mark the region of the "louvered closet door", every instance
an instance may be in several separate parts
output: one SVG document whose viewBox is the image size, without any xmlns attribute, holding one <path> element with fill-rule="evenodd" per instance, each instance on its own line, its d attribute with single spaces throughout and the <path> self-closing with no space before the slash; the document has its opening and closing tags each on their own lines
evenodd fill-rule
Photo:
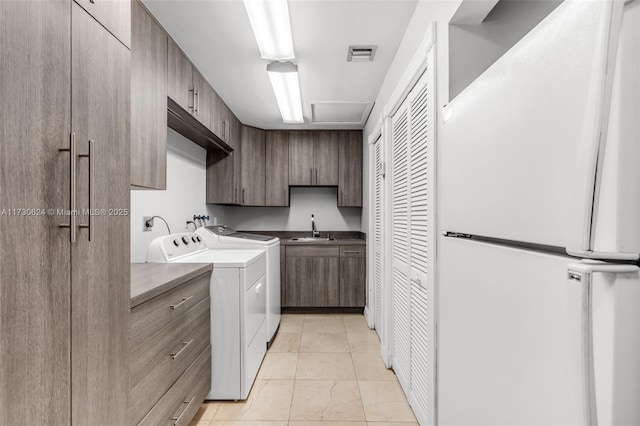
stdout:
<svg viewBox="0 0 640 426">
<path fill-rule="evenodd" d="M 428 62 L 428 68 L 409 95 L 410 105 L 410 139 L 409 143 L 410 159 L 409 223 L 410 247 L 410 314 L 411 322 L 410 331 L 411 339 L 410 360 L 410 392 L 409 399 L 416 415 L 421 424 L 434 424 L 435 356 L 435 334 L 434 297 L 435 279 L 434 275 L 435 253 L 435 157 L 434 116 L 433 73 L 431 62 Z"/>
<path fill-rule="evenodd" d="M 374 327 L 379 337 L 382 339 L 382 311 L 383 279 L 384 274 L 383 265 L 383 174 L 384 172 L 383 167 L 382 154 L 383 150 L 382 145 L 382 138 L 378 138 L 374 145 L 375 168 L 374 185 L 374 278 Z"/>
<path fill-rule="evenodd" d="M 393 368 L 405 392 L 409 394 L 410 362 L 410 309 L 409 268 L 410 255 L 409 248 L 409 186 L 410 182 L 409 167 L 409 128 L 408 101 L 405 101 L 392 118 L 392 131 L 393 137 L 392 148 L 392 259 L 393 311 L 392 319 L 393 325 Z"/>
</svg>

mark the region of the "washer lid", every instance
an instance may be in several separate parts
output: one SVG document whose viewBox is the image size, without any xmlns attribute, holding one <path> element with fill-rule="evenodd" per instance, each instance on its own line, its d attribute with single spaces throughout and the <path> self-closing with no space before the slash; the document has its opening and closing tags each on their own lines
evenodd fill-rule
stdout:
<svg viewBox="0 0 640 426">
<path fill-rule="evenodd" d="M 265 256 L 265 250 L 209 250 L 193 255 L 184 257 L 179 260 L 179 262 L 186 263 L 214 263 L 214 274 L 216 268 L 242 268 L 252 264 L 259 259 Z"/>
<path fill-rule="evenodd" d="M 211 225 L 203 227 L 207 230 L 221 237 L 225 237 L 242 239 L 246 240 L 262 242 L 272 242 L 278 240 L 278 238 L 274 236 L 254 234 L 250 233 L 236 231 L 229 227 L 224 225 Z"/>
</svg>

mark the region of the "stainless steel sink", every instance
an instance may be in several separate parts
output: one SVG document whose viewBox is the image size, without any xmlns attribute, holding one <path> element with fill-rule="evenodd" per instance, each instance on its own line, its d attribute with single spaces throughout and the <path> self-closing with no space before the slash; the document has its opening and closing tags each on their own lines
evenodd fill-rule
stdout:
<svg viewBox="0 0 640 426">
<path fill-rule="evenodd" d="M 299 238 L 291 238 L 290 241 L 305 242 L 311 242 L 330 241 L 335 241 L 335 238 L 312 237 L 301 237 Z"/>
</svg>

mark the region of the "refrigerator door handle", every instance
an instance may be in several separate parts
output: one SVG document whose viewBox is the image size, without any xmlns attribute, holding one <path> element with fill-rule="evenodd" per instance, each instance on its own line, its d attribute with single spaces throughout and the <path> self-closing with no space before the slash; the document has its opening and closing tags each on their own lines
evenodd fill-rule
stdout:
<svg viewBox="0 0 640 426">
<path fill-rule="evenodd" d="M 640 267 L 630 264 L 586 263 L 576 263 L 569 263 L 567 268 L 568 280 L 577 282 L 583 285 L 582 290 L 582 358 L 583 384 L 583 393 L 585 412 L 585 424 L 589 426 L 598 426 L 598 410 L 596 374 L 596 368 L 594 356 L 594 336 L 593 297 L 592 274 L 597 273 L 640 273 Z M 608 411 L 606 407 L 601 407 Z"/>
<path fill-rule="evenodd" d="M 602 60 L 601 68 L 591 79 L 589 102 L 591 106 L 586 112 L 582 136 L 583 141 L 577 164 L 581 165 L 577 171 L 577 189 L 574 195 L 574 212 L 576 220 L 572 222 L 567 250 L 568 254 L 583 258 L 611 260 L 635 260 L 639 258 L 636 254 L 614 253 L 597 253 L 593 251 L 594 224 L 594 210 L 599 196 L 602 173 L 602 167 L 610 115 L 617 50 L 622 24 L 624 2 L 619 0 L 610 0 L 608 38 L 603 42 L 602 51 L 599 56 Z"/>
</svg>

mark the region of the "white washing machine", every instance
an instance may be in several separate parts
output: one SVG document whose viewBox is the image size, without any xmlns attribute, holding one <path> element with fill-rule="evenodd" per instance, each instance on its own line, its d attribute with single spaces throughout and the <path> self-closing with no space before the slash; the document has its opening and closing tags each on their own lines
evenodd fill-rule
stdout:
<svg viewBox="0 0 640 426">
<path fill-rule="evenodd" d="M 281 315 L 280 243 L 279 237 L 252 234 L 250 233 L 238 232 L 224 225 L 199 227 L 196 232 L 203 240 L 208 247 L 212 249 L 262 249 L 266 250 L 267 262 L 267 343 L 272 342 L 279 326 Z"/>
<path fill-rule="evenodd" d="M 266 352 L 266 257 L 265 250 L 209 250 L 198 235 L 191 233 L 179 233 L 156 238 L 150 244 L 147 256 L 147 262 L 164 263 L 214 263 L 210 287 L 211 305 L 212 388 L 206 399 L 225 400 L 243 400 L 247 398 Z"/>
</svg>

